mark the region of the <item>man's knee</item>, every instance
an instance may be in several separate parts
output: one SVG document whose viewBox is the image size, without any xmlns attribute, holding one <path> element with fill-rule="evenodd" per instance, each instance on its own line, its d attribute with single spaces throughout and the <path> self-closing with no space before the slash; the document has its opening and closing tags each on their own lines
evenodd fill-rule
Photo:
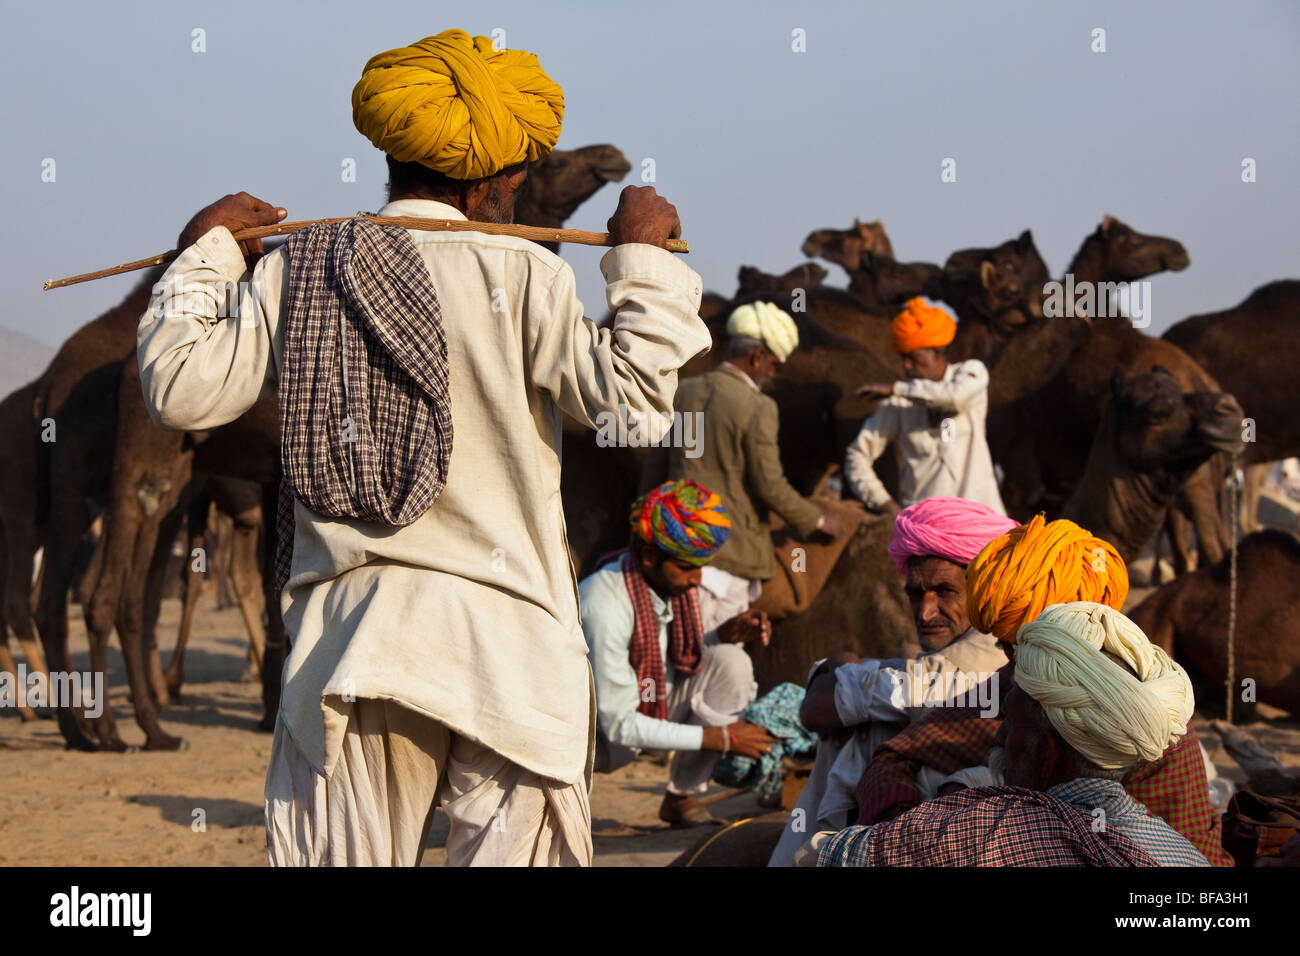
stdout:
<svg viewBox="0 0 1300 956">
<path fill-rule="evenodd" d="M 729 682 L 734 681 L 741 684 L 753 683 L 753 660 L 740 644 L 718 644 L 713 650 L 714 664 Z"/>
</svg>

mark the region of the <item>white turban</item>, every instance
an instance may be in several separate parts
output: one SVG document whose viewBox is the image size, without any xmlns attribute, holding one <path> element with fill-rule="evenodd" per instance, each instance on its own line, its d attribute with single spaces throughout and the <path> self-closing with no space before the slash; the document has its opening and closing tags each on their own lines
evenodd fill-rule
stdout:
<svg viewBox="0 0 1300 956">
<path fill-rule="evenodd" d="M 738 307 L 732 312 L 727 323 L 727 332 L 733 336 L 744 336 L 761 340 L 780 362 L 785 362 L 798 344 L 798 331 L 793 319 L 783 310 L 771 303 L 758 301 Z"/>
<path fill-rule="evenodd" d="M 1015 683 L 1041 705 L 1052 724 L 1069 745 L 1097 766 L 1108 769 L 1123 769 L 1158 758 L 1183 735 L 1194 708 L 1194 694 L 1186 672 L 1150 641 L 1138 626 L 1117 610 L 1091 601 L 1051 605 L 1018 633 L 1015 658 Z M 1136 679 L 1101 653 L 1111 653 L 1134 670 Z"/>
</svg>

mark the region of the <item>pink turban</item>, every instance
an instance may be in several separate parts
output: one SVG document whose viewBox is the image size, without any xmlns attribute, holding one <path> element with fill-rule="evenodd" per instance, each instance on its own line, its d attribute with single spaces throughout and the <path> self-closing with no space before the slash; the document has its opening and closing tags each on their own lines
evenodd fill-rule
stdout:
<svg viewBox="0 0 1300 956">
<path fill-rule="evenodd" d="M 1018 526 L 1018 522 L 994 511 L 984 504 L 956 497 L 930 497 L 903 509 L 895 520 L 893 538 L 887 550 L 903 576 L 907 574 L 907 563 L 910 558 L 929 555 L 941 557 L 966 566 L 992 541 Z"/>
</svg>

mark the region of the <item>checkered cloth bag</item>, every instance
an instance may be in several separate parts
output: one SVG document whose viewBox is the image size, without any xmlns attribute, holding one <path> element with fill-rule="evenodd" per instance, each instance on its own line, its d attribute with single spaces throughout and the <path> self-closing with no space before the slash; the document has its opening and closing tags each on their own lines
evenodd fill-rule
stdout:
<svg viewBox="0 0 1300 956">
<path fill-rule="evenodd" d="M 318 514 L 400 527 L 413 523 L 433 504 L 445 485 L 453 440 L 447 350 L 439 303 L 424 261 L 405 228 L 377 225 L 360 218 L 317 225 L 293 234 L 287 242 L 288 272 L 286 323 L 278 393 L 283 476 L 277 520 L 277 583 L 281 589 L 288 580 L 294 533 L 294 498 Z"/>
</svg>

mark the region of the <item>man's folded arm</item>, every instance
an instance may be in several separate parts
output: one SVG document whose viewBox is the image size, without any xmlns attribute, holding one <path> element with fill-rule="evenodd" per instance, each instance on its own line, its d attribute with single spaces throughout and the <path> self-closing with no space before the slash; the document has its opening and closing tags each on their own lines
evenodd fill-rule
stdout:
<svg viewBox="0 0 1300 956">
<path fill-rule="evenodd" d="M 282 249 L 265 255 L 249 277 L 243 253 L 224 225 L 209 231 L 175 260 L 157 284 L 137 330 L 137 354 L 145 403 L 153 420 L 166 429 L 199 430 L 226 424 L 243 414 L 263 395 L 274 389 L 277 378 L 273 338 L 279 322 L 285 258 Z"/>
<path fill-rule="evenodd" d="M 869 509 L 878 510 L 890 500 L 889 493 L 874 471 L 874 463 L 885 450 L 896 435 L 897 409 L 893 406 L 881 404 L 864 423 L 853 443 L 846 448 L 844 473 L 851 490 Z"/>
<path fill-rule="evenodd" d="M 779 421 L 776 404 L 770 399 L 764 398 L 755 414 L 752 426 L 744 431 L 744 440 L 747 474 L 751 487 L 764 504 L 791 526 L 799 536 L 805 537 L 816 530 L 822 511 L 797 491 L 786 478 L 780 460 L 777 439 Z"/>
</svg>

